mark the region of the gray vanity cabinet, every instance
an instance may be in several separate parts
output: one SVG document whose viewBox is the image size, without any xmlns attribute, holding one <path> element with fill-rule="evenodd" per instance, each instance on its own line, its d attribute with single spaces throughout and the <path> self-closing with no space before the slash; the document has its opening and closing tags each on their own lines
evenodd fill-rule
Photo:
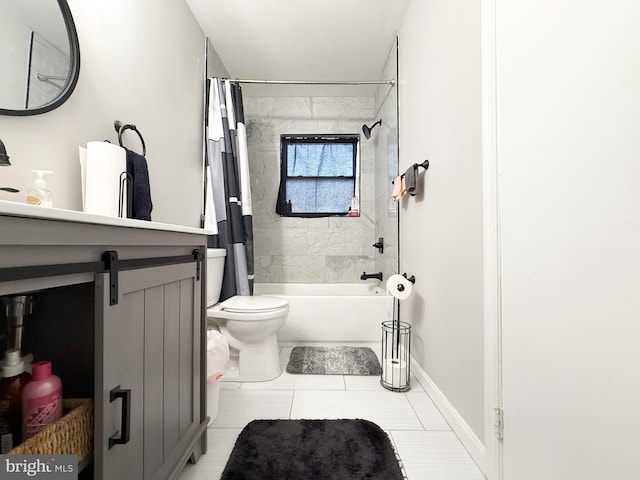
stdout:
<svg viewBox="0 0 640 480">
<path fill-rule="evenodd" d="M 200 345 L 196 338 L 200 323 L 200 282 L 197 278 L 197 266 L 193 263 L 163 266 L 119 272 L 119 296 L 117 305 L 109 305 L 109 274 L 99 274 L 96 279 L 96 337 L 103 349 L 96 367 L 96 384 L 101 386 L 100 399 L 96 391 L 96 451 L 101 452 L 96 458 L 96 468 L 105 480 L 128 478 L 145 479 L 168 478 L 200 426 L 199 398 L 200 394 Z M 108 441 L 122 437 L 123 428 L 129 430 L 129 440 L 121 444 Z M 113 397 L 111 392 L 117 389 L 125 392 L 122 397 Z"/>
<path fill-rule="evenodd" d="M 34 297 L 34 313 L 27 326 L 33 334 L 32 352 L 35 360 L 49 359 L 63 382 L 64 396 L 94 397 L 94 460 L 86 467 L 87 477 L 97 480 L 168 480 L 177 478 L 187 460 L 197 460 L 206 450 L 205 354 L 204 349 L 206 334 L 203 299 L 205 288 L 206 235 L 199 229 L 152 224 L 148 222 L 115 219 L 119 224 L 100 224 L 101 217 L 93 216 L 83 223 L 84 215 L 63 213 L 64 219 L 35 218 L 0 213 L 0 295 L 31 293 Z M 33 212 L 47 211 L 57 215 L 59 210 L 34 207 Z"/>
</svg>

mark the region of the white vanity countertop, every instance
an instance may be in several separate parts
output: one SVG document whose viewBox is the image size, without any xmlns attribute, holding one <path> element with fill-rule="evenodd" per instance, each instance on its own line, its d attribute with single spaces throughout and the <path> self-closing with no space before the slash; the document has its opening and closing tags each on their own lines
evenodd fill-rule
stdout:
<svg viewBox="0 0 640 480">
<path fill-rule="evenodd" d="M 185 233 L 205 235 L 213 234 L 214 232 L 200 228 L 146 221 L 133 219 L 113 217 L 92 214 L 79 211 L 36 206 L 23 203 L 0 200 L 0 216 L 10 216 L 32 218 L 38 218 L 71 222 L 111 226 Z"/>
</svg>

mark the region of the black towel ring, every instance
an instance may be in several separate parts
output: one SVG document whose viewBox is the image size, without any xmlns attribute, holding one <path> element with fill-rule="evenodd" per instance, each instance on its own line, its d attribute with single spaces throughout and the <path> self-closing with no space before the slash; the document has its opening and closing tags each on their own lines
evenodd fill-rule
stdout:
<svg viewBox="0 0 640 480">
<path fill-rule="evenodd" d="M 114 127 L 118 135 L 118 141 L 120 146 L 124 148 L 122 141 L 122 135 L 124 131 L 128 130 L 132 130 L 137 133 L 141 142 L 142 146 L 142 156 L 146 156 L 146 148 L 144 140 L 141 134 L 137 128 L 134 124 L 123 124 L 119 121 L 117 119 L 114 123 Z"/>
</svg>

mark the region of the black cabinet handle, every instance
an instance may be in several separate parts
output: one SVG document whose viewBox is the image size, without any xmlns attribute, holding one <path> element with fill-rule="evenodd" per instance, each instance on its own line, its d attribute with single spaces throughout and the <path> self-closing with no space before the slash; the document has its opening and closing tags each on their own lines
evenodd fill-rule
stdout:
<svg viewBox="0 0 640 480">
<path fill-rule="evenodd" d="M 122 399 L 121 430 L 109 438 L 109 449 L 118 444 L 125 444 L 129 442 L 130 436 L 131 410 L 131 389 L 121 389 L 119 385 L 110 392 L 110 402 L 112 402 L 119 398 Z"/>
</svg>

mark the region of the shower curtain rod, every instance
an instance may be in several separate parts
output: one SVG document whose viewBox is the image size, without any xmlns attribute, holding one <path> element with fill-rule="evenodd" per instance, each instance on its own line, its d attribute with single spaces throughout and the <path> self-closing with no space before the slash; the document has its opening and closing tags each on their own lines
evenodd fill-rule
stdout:
<svg viewBox="0 0 640 480">
<path fill-rule="evenodd" d="M 228 78 L 224 80 L 229 80 L 233 82 L 255 84 L 279 84 L 302 85 L 380 85 L 387 84 L 392 86 L 395 85 L 395 79 L 389 80 L 367 81 L 314 81 L 292 80 L 267 80 L 245 79 L 240 79 Z"/>
</svg>

